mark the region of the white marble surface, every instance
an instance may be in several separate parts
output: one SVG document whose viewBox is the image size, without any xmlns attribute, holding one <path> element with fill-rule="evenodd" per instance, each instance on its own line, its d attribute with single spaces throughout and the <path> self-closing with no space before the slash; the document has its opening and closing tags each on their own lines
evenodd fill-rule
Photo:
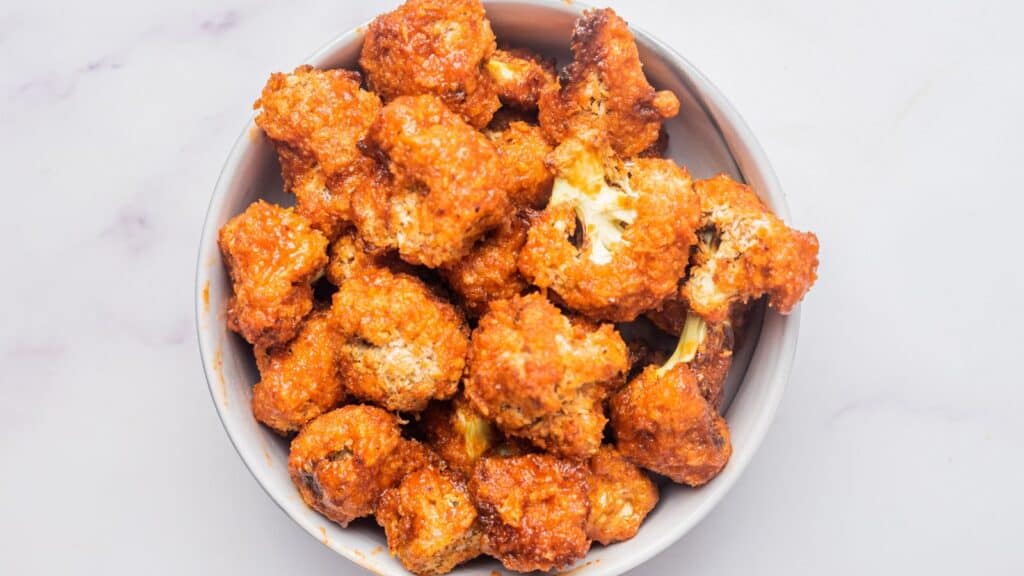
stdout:
<svg viewBox="0 0 1024 576">
<path fill-rule="evenodd" d="M 787 191 L 795 225 L 817 231 L 822 243 L 821 279 L 804 306 L 802 339 L 789 389 L 764 446 L 730 496 L 684 540 L 633 574 L 1022 573 L 1024 381 L 1020 367 L 1024 249 L 1020 165 L 1024 152 L 1022 3 L 854 1 L 839 7 L 808 1 L 609 2 L 635 24 L 668 41 L 706 73 L 729 96 L 761 139 Z M 0 151 L 6 206 L 0 213 L 4 311 L 0 317 L 0 574 L 117 573 L 356 574 L 361 572 L 291 524 L 253 481 L 225 437 L 206 390 L 193 331 L 193 272 L 201 222 L 219 168 L 268 72 L 289 68 L 334 36 L 394 3 L 333 1 L 14 2 L 0 2 Z"/>
</svg>

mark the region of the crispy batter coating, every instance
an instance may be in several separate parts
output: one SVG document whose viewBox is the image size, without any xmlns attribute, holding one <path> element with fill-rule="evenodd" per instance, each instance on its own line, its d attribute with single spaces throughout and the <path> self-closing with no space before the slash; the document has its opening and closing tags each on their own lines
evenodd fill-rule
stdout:
<svg viewBox="0 0 1024 576">
<path fill-rule="evenodd" d="M 589 461 L 589 493 L 590 511 L 587 527 L 587 536 L 605 545 L 632 538 L 649 512 L 655 507 L 659 497 L 657 487 L 644 473 L 610 446 L 603 446 Z"/>
<path fill-rule="evenodd" d="M 696 313 L 711 323 L 726 321 L 735 306 L 767 294 L 769 306 L 784 314 L 790 313 L 815 281 L 818 262 L 818 242 L 814 233 L 794 231 L 765 206 L 750 187 L 735 181 L 724 174 L 695 183 L 695 187 L 701 203 L 701 229 L 708 232 L 701 242 L 688 280 L 682 290 L 682 295 Z"/>
<path fill-rule="evenodd" d="M 558 174 L 549 204 L 530 230 L 519 260 L 520 270 L 531 282 L 542 288 L 550 288 L 570 307 L 594 319 L 622 322 L 633 320 L 643 311 L 657 307 L 662 300 L 676 292 L 679 280 L 685 273 L 699 215 L 699 205 L 688 173 L 670 160 L 641 158 L 624 164 L 594 140 L 569 139 L 557 148 L 551 158 Z"/>
<path fill-rule="evenodd" d="M 498 96 L 503 104 L 527 110 L 536 109 L 541 95 L 547 89 L 552 87 L 557 88 L 555 61 L 541 56 L 527 49 L 509 49 L 507 50 L 496 50 L 485 63 L 485 69 L 490 76 Z"/>
<path fill-rule="evenodd" d="M 675 116 L 679 110 L 679 101 L 671 91 L 656 91 L 649 85 L 643 72 L 634 38 L 626 23 L 612 9 L 586 10 L 576 24 L 572 40 L 573 61 L 564 72 L 560 87 L 544 90 L 539 103 L 539 117 L 541 126 L 551 141 L 561 142 L 580 130 L 589 131 L 595 129 L 609 134 L 612 145 L 618 154 L 627 159 L 638 155 L 657 141 L 662 121 Z"/>
<path fill-rule="evenodd" d="M 463 395 L 458 395 L 451 402 L 433 403 L 423 415 L 423 427 L 427 437 L 428 445 L 453 469 L 468 478 L 479 459 L 490 451 L 502 439 L 500 433 L 491 422 L 478 412 Z"/>
<path fill-rule="evenodd" d="M 326 276 L 330 282 L 336 286 L 340 286 L 345 280 L 364 271 L 384 268 L 397 272 L 412 273 L 412 267 L 402 262 L 394 253 L 382 253 L 372 251 L 353 229 L 349 228 L 340 234 L 331 244 L 329 250 L 329 262 L 326 272 Z"/>
<path fill-rule="evenodd" d="M 378 16 L 368 28 L 359 63 L 366 73 L 368 86 L 387 102 L 400 96 L 430 94 L 436 96 L 473 126 L 480 128 L 486 125 L 500 104 L 490 77 L 484 70 L 483 64 L 496 50 L 495 38 L 480 0 L 408 0 L 394 11 Z"/>
<path fill-rule="evenodd" d="M 526 214 L 513 214 L 501 225 L 483 238 L 467 256 L 443 268 L 442 273 L 447 282 L 459 295 L 468 312 L 475 317 L 483 314 L 491 301 L 510 298 L 525 292 L 530 286 L 520 274 L 517 264 L 520 251 L 526 240 L 529 223 Z"/>
<path fill-rule="evenodd" d="M 375 513 L 377 521 L 385 530 L 390 551 L 411 572 L 421 575 L 445 574 L 458 565 L 481 554 L 481 535 L 477 522 L 477 512 L 463 481 L 455 474 L 435 466 L 426 466 L 408 474 L 397 487 L 386 491 L 382 497 Z"/>
<path fill-rule="evenodd" d="M 620 453 L 639 466 L 666 476 L 676 482 L 693 486 L 703 485 L 716 476 L 726 464 L 732 452 L 729 432 L 726 422 L 702 395 L 695 375 L 686 364 L 681 363 L 666 371 L 651 365 L 620 391 L 613 395 L 610 403 L 612 424 L 616 437 L 616 446 Z"/>
<path fill-rule="evenodd" d="M 536 570 L 546 571 L 563 567 L 584 556 L 592 543 L 585 533 L 589 508 L 587 472 L 583 464 L 557 458 L 550 455 L 529 454 L 524 456 L 482 459 L 475 469 L 469 488 L 477 507 L 484 530 L 483 546 L 484 552 L 497 558 L 507 569 L 525 572 Z"/>
<path fill-rule="evenodd" d="M 219 235 L 219 246 L 233 284 L 233 293 L 227 307 L 227 322 L 230 329 L 240 334 L 250 343 L 266 346 L 287 342 L 298 333 L 300 324 L 313 307 L 312 282 L 321 275 L 327 263 L 327 239 L 291 208 L 285 208 L 259 200 L 222 226 Z"/>
<path fill-rule="evenodd" d="M 465 320 L 455 307 L 438 297 L 418 278 L 382 269 L 366 271 L 343 282 L 333 297 L 332 316 L 345 342 L 341 347 L 341 366 L 349 392 L 357 398 L 380 405 L 390 410 L 414 412 L 422 411 L 431 399 L 444 399 L 454 395 L 463 372 L 469 343 Z"/>
<path fill-rule="evenodd" d="M 306 423 L 338 405 L 344 400 L 345 394 L 338 360 L 341 341 L 333 327 L 328 314 L 324 311 L 312 313 L 303 323 L 297 336 L 289 342 L 271 347 L 255 346 L 255 356 L 261 379 L 252 389 L 252 408 L 255 418 L 283 435 L 296 432 Z"/>
<path fill-rule="evenodd" d="M 289 459 L 289 472 L 304 501 L 331 520 L 343 526 L 355 519 L 372 513 L 382 492 L 398 483 L 408 470 L 404 465 L 407 441 L 401 438 L 397 418 L 385 411 L 371 406 L 348 405 L 325 414 L 308 423 L 292 441 Z"/>
<path fill-rule="evenodd" d="M 710 324 L 705 323 L 699 344 L 692 360 L 687 362 L 691 370 L 695 375 L 702 395 L 717 409 L 722 405 L 724 386 L 732 361 L 736 343 L 734 326 L 742 322 L 744 312 L 736 309 L 730 318 L 722 322 Z M 653 323 L 666 332 L 678 336 L 682 334 L 689 309 L 685 301 L 677 296 L 666 300 L 660 309 L 645 314 Z"/>
<path fill-rule="evenodd" d="M 628 349 L 612 325 L 596 325 L 581 319 L 572 321 L 542 295 L 534 294 L 493 302 L 472 336 L 469 371 L 465 384 L 466 395 L 484 416 L 493 420 L 504 433 L 526 439 L 545 450 L 567 457 L 586 457 L 598 450 L 606 420 L 601 401 L 620 383 L 629 367 Z"/>
<path fill-rule="evenodd" d="M 297 211 L 308 218 L 314 226 L 333 238 L 350 219 L 349 198 L 352 188 L 360 186 L 370 169 L 357 146 L 378 113 L 381 103 L 376 95 L 360 89 L 360 74 L 345 70 L 318 70 L 308 65 L 298 67 L 291 74 L 273 73 L 253 107 L 260 111 L 255 120 L 277 147 L 286 187 L 297 196 Z"/>
<path fill-rule="evenodd" d="M 384 107 L 368 135 L 368 141 L 377 152 L 387 158 L 394 183 L 387 187 L 363 187 L 354 198 L 356 223 L 363 237 L 379 248 L 396 248 L 405 261 L 434 268 L 453 262 L 468 253 L 477 239 L 500 223 L 510 210 L 500 158 L 491 141 L 450 112 L 435 96 L 399 97 Z"/>
<path fill-rule="evenodd" d="M 506 184 L 509 198 L 513 204 L 521 208 L 542 208 L 549 199 L 554 176 L 545 161 L 552 149 L 537 126 L 521 121 L 513 121 L 500 130 L 488 130 L 486 133 L 498 151 L 506 174 Z"/>
</svg>

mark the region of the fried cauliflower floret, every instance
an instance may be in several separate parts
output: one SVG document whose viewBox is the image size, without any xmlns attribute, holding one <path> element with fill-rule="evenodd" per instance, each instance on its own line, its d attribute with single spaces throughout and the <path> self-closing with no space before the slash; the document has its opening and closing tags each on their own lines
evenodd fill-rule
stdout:
<svg viewBox="0 0 1024 576">
<path fill-rule="evenodd" d="M 637 465 L 668 477 L 675 482 L 699 487 L 714 478 L 726 464 L 732 451 L 727 423 L 701 393 L 696 376 L 686 363 L 677 361 L 676 355 L 664 366 L 650 366 L 624 388 L 612 396 L 610 404 L 610 416 L 616 439 L 616 447 L 621 454 Z"/>
<path fill-rule="evenodd" d="M 252 389 L 252 408 L 255 418 L 283 435 L 296 432 L 307 422 L 340 404 L 345 396 L 338 360 L 340 341 L 326 312 L 313 312 L 303 323 L 297 336 L 288 343 L 269 347 L 255 346 L 255 356 L 261 379 Z"/>
<path fill-rule="evenodd" d="M 412 268 L 399 259 L 392 253 L 373 252 L 353 229 L 345 229 L 331 244 L 329 250 L 329 262 L 326 271 L 326 277 L 334 286 L 339 286 L 347 279 L 368 270 L 372 271 L 384 268 L 397 272 L 411 273 Z"/>
<path fill-rule="evenodd" d="M 360 192 L 355 216 L 361 235 L 377 248 L 396 248 L 405 261 L 434 268 L 453 262 L 466 254 L 484 233 L 500 224 L 510 208 L 504 181 L 504 173 L 498 153 L 485 136 L 461 120 L 433 96 L 399 97 L 384 107 L 368 135 L 368 142 L 380 154 L 386 157 L 393 182 L 386 188 L 367 187 Z"/>
<path fill-rule="evenodd" d="M 419 278 L 381 269 L 362 273 L 343 282 L 333 297 L 332 316 L 344 342 L 341 347 L 340 363 L 350 395 L 394 411 L 421 412 L 431 399 L 444 399 L 454 395 L 463 372 L 468 348 L 468 331 L 464 319 L 456 308 L 435 295 Z"/>
<path fill-rule="evenodd" d="M 662 122 L 679 114 L 679 101 L 671 91 L 656 92 L 646 80 L 633 36 L 626 23 L 612 9 L 586 10 L 574 29 L 572 43 L 573 61 L 564 72 L 561 87 L 544 90 L 539 103 L 539 118 L 541 126 L 551 141 L 561 142 L 579 131 L 596 129 L 607 133 L 616 152 L 626 159 L 642 153 L 658 140 Z"/>
<path fill-rule="evenodd" d="M 478 460 L 496 446 L 501 437 L 494 425 L 475 409 L 464 396 L 458 395 L 450 402 L 432 404 L 423 415 L 423 425 L 428 444 L 451 468 L 469 478 Z"/>
<path fill-rule="evenodd" d="M 609 446 L 604 446 L 589 459 L 589 493 L 590 511 L 587 527 L 587 537 L 606 545 L 630 539 L 637 533 L 642 522 L 658 501 L 658 490 L 654 483 L 639 469 L 620 455 L 615 449 Z"/>
<path fill-rule="evenodd" d="M 426 466 L 408 474 L 397 487 L 386 491 L 382 497 L 375 513 L 376 521 L 385 529 L 389 550 L 409 571 L 421 575 L 445 574 L 458 565 L 479 555 L 481 547 L 481 535 L 477 523 L 477 513 L 463 481 L 455 474 L 435 466 Z"/>
<path fill-rule="evenodd" d="M 491 301 L 511 298 L 524 292 L 530 287 L 519 272 L 517 264 L 520 251 L 526 240 L 529 223 L 526 215 L 514 214 L 501 225 L 487 235 L 462 259 L 442 268 L 442 274 L 454 291 L 458 293 L 470 314 L 477 316 L 483 314 Z"/>
<path fill-rule="evenodd" d="M 788 227 L 763 204 L 750 187 L 735 181 L 724 174 L 710 179 L 698 181 L 694 186 L 701 203 L 701 240 L 694 265 L 682 290 L 682 295 L 694 311 L 709 322 L 721 322 L 727 319 L 735 306 L 767 294 L 769 306 L 783 314 L 791 312 L 815 281 L 818 262 L 818 242 L 814 233 L 797 231 Z"/>
<path fill-rule="evenodd" d="M 369 25 L 361 54 L 360 64 L 366 74 L 368 86 L 387 102 L 401 96 L 430 94 L 439 98 L 450 108 L 475 127 L 480 128 L 486 125 L 500 104 L 489 76 L 482 65 L 496 50 L 495 38 L 480 0 L 408 0 L 394 11 L 379 16 Z"/>
<path fill-rule="evenodd" d="M 484 552 L 495 557 L 509 570 L 525 572 L 536 570 L 547 571 L 564 567 L 585 555 L 591 542 L 586 533 L 589 508 L 587 472 L 583 464 L 545 455 L 532 454 L 505 458 L 483 458 L 475 469 L 469 488 L 478 510 L 484 533 L 483 542 Z"/>
<path fill-rule="evenodd" d="M 536 109 L 541 95 L 547 89 L 557 86 L 555 64 L 553 60 L 544 58 L 528 49 L 511 49 L 507 50 L 496 50 L 485 63 L 485 68 L 491 79 L 499 98 L 505 105 L 527 110 Z"/>
<path fill-rule="evenodd" d="M 497 149 L 506 173 L 506 184 L 509 200 L 519 208 L 542 208 L 550 196 L 554 175 L 547 165 L 545 160 L 552 150 L 538 127 L 522 121 L 514 121 L 499 130 L 489 130 L 485 132 Z"/>
<path fill-rule="evenodd" d="M 349 405 L 324 414 L 308 423 L 292 441 L 289 459 L 289 474 L 306 504 L 343 527 L 353 520 L 371 514 L 383 492 L 397 484 L 408 470 L 405 461 L 408 441 L 402 439 L 397 418 L 376 406 Z"/>
<path fill-rule="evenodd" d="M 327 239 L 291 208 L 285 208 L 259 200 L 248 207 L 246 211 L 228 221 L 219 232 L 219 246 L 233 284 L 233 294 L 227 306 L 227 326 L 255 345 L 266 346 L 287 342 L 298 333 L 300 324 L 313 307 L 312 282 L 322 274 L 327 262 Z"/>
<path fill-rule="evenodd" d="M 690 310 L 685 301 L 679 298 L 669 298 L 660 309 L 647 314 L 654 324 L 666 332 L 681 337 L 683 344 L 676 350 L 682 357 L 675 360 L 686 362 L 695 376 L 702 394 L 716 409 L 721 406 L 724 387 L 732 361 L 735 345 L 734 322 L 742 322 L 742 315 L 736 314 L 722 322 L 709 324 Z"/>
<path fill-rule="evenodd" d="M 668 159 L 638 159 L 624 164 L 598 143 L 573 138 L 560 145 L 551 156 L 557 174 L 550 201 L 544 211 L 531 228 L 519 259 L 519 269 L 532 283 L 542 288 L 550 288 L 570 307 L 594 319 L 621 322 L 633 320 L 643 311 L 657 307 L 660 302 L 677 291 L 679 280 L 685 273 L 699 215 L 697 199 L 687 172 Z"/>
<path fill-rule="evenodd" d="M 297 211 L 308 218 L 314 226 L 330 237 L 335 236 L 350 218 L 349 197 L 353 187 L 361 185 L 370 168 L 357 146 L 378 113 L 381 103 L 376 95 L 360 89 L 360 74 L 345 70 L 319 70 L 309 66 L 301 66 L 289 74 L 273 73 L 253 107 L 260 111 L 255 120 L 277 147 L 286 187 L 297 196 Z"/>
<path fill-rule="evenodd" d="M 572 321 L 542 295 L 536 293 L 507 300 L 493 302 L 472 336 L 469 370 L 465 385 L 466 395 L 484 416 L 493 420 L 504 433 L 526 439 L 543 449 L 563 456 L 581 458 L 593 454 L 599 447 L 606 422 L 602 402 L 612 389 L 620 384 L 629 366 L 628 352 L 625 344 L 612 325 L 596 325 L 581 319 Z"/>
</svg>

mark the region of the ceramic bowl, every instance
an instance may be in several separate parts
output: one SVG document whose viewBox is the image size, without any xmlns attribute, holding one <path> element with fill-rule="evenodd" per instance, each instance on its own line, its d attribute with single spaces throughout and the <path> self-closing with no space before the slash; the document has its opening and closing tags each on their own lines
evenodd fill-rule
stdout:
<svg viewBox="0 0 1024 576">
<path fill-rule="evenodd" d="M 245 464 L 269 496 L 310 535 L 352 561 L 378 574 L 407 575 L 399 562 L 388 555 L 384 534 L 371 519 L 343 529 L 304 505 L 287 472 L 288 442 L 256 422 L 250 410 L 251 388 L 258 378 L 250 346 L 225 328 L 224 313 L 231 288 L 216 242 L 219 227 L 258 198 L 285 204 L 293 202 L 283 194 L 277 161 L 271 145 L 250 119 L 229 155 L 213 194 L 203 230 L 197 268 L 196 299 L 199 344 L 211 396 L 226 431 Z M 698 490 L 667 483 L 661 487 L 661 500 L 633 539 L 606 547 L 596 545 L 573 569 L 576 576 L 604 576 L 619 574 L 646 561 L 680 539 L 722 499 L 743 472 L 761 442 L 776 411 L 788 377 L 796 345 L 799 321 L 798 312 L 785 317 L 757 306 L 749 332 L 736 356 L 727 391 L 724 413 L 730 427 L 734 452 L 728 465 L 715 480 Z M 702 74 L 664 42 L 633 27 L 648 79 L 657 89 L 672 89 L 682 102 L 680 115 L 665 125 L 670 136 L 668 154 L 699 179 L 723 172 L 748 182 L 780 217 L 789 218 L 784 195 L 761 147 L 734 108 Z M 497 38 L 513 46 L 525 46 L 558 57 L 560 65 L 568 61 L 568 45 L 574 22 L 585 7 L 581 3 L 511 0 L 484 3 Z M 356 68 L 365 29 L 361 26 L 337 37 L 306 62 L 315 66 Z M 454 574 L 488 576 L 503 569 L 495 560 L 479 559 L 455 570 Z"/>
</svg>

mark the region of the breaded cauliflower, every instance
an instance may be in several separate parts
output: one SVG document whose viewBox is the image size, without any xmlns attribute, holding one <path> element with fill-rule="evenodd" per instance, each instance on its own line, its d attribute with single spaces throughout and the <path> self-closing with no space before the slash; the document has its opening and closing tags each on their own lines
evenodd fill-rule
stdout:
<svg viewBox="0 0 1024 576">
<path fill-rule="evenodd" d="M 622 164 L 596 136 L 591 140 L 569 139 L 556 149 L 551 158 L 557 173 L 550 201 L 540 217 L 531 228 L 519 259 L 519 270 L 534 284 L 542 288 L 550 288 L 570 307 L 594 319 L 621 322 L 634 320 L 641 312 L 657 307 L 661 301 L 676 292 L 679 280 L 685 273 L 699 215 L 699 205 L 687 172 L 669 160 L 643 158 Z"/>
<path fill-rule="evenodd" d="M 261 380 L 252 388 L 252 409 L 256 419 L 283 435 L 296 432 L 309 421 L 340 404 L 346 396 L 338 361 L 341 340 L 335 330 L 326 311 L 313 312 L 301 325 L 298 335 L 288 343 L 269 347 L 255 346 L 255 357 Z"/>
<path fill-rule="evenodd" d="M 458 395 L 450 402 L 431 404 L 424 414 L 422 421 L 428 444 L 453 469 L 466 477 L 470 476 L 478 460 L 496 446 L 501 437 L 500 433 L 491 422 L 478 412 L 464 396 Z"/>
<path fill-rule="evenodd" d="M 484 532 L 483 543 L 484 552 L 497 558 L 507 569 L 525 572 L 536 570 L 547 571 L 564 567 L 584 556 L 592 543 L 585 533 L 589 511 L 587 472 L 583 464 L 546 455 L 533 454 L 506 458 L 483 458 L 474 470 L 469 488 L 478 510 Z"/>
<path fill-rule="evenodd" d="M 613 149 L 623 158 L 633 158 L 653 145 L 658 139 L 662 122 L 679 114 L 679 101 L 671 91 L 656 92 L 646 80 L 633 36 L 626 23 L 612 9 L 586 10 L 581 18 L 577 21 L 572 40 L 573 61 L 564 72 L 560 87 L 546 89 L 539 102 L 539 121 L 549 139 L 559 143 L 578 133 L 595 130 L 608 133 Z"/>
<path fill-rule="evenodd" d="M 397 272 L 412 273 L 413 268 L 403 262 L 393 253 L 384 253 L 372 251 L 353 229 L 345 229 L 331 244 L 329 248 L 329 263 L 326 270 L 326 277 L 334 286 L 339 286 L 347 279 L 368 270 L 372 271 L 384 268 Z"/>
<path fill-rule="evenodd" d="M 506 50 L 496 50 L 485 63 L 485 68 L 491 79 L 499 98 L 505 105 L 527 110 L 536 110 L 542 92 L 552 87 L 557 88 L 555 62 L 551 59 L 545 58 L 527 49 L 510 49 Z"/>
<path fill-rule="evenodd" d="M 468 329 L 459 310 L 434 294 L 429 287 L 416 277 L 379 269 L 366 271 L 343 282 L 333 297 L 332 316 L 343 339 L 340 358 L 346 386 L 351 395 L 394 411 L 421 412 L 431 399 L 444 399 L 454 395 L 463 372 L 468 348 Z"/>
<path fill-rule="evenodd" d="M 511 298 L 527 291 L 530 286 L 519 272 L 517 263 L 520 251 L 525 242 L 529 225 L 527 217 L 522 214 L 513 214 L 501 225 L 487 235 L 463 258 L 441 269 L 442 274 L 450 286 L 460 297 L 468 312 L 475 317 L 483 314 L 491 301 Z"/>
<path fill-rule="evenodd" d="M 360 59 L 369 87 L 387 102 L 401 96 L 430 94 L 438 97 L 450 108 L 475 127 L 480 128 L 486 125 L 500 104 L 492 82 L 482 65 L 496 50 L 495 38 L 480 0 L 408 0 L 394 11 L 379 16 L 369 25 Z"/>
<path fill-rule="evenodd" d="M 240 334 L 253 345 L 270 346 L 288 341 L 298 333 L 301 322 L 313 308 L 313 293 L 311 285 L 322 273 L 327 263 L 327 239 L 291 208 L 285 208 L 259 200 L 223 225 L 219 234 L 219 246 L 233 284 L 233 294 L 227 306 L 227 324 L 230 329 Z"/>
<path fill-rule="evenodd" d="M 396 248 L 405 261 L 434 268 L 453 262 L 465 255 L 484 233 L 500 224 L 510 210 L 500 157 L 489 140 L 447 109 L 434 96 L 399 97 L 386 106 L 370 130 L 367 141 L 375 152 L 386 158 L 393 181 L 389 187 L 364 187 L 354 198 L 356 224 L 363 238 L 379 249 Z"/>
<path fill-rule="evenodd" d="M 485 132 L 497 149 L 506 173 L 508 195 L 511 202 L 519 208 L 542 208 L 547 202 L 550 196 L 554 175 L 545 160 L 552 150 L 538 127 L 522 121 L 513 121 L 500 129 Z"/>
<path fill-rule="evenodd" d="M 818 262 L 818 242 L 814 233 L 794 231 L 765 206 L 750 187 L 735 181 L 724 175 L 696 182 L 695 188 L 701 204 L 701 237 L 694 264 L 681 293 L 694 311 L 709 322 L 716 323 L 728 319 L 733 307 L 767 294 L 769 306 L 784 314 L 790 313 L 815 281 Z"/>
<path fill-rule="evenodd" d="M 342 526 L 347 526 L 352 520 L 371 514 L 383 492 L 396 485 L 409 470 L 406 464 L 407 441 L 401 438 L 398 421 L 393 415 L 379 408 L 360 405 L 348 405 L 325 414 L 308 423 L 292 441 L 289 459 L 289 472 L 304 501 L 311 507 Z"/>
<path fill-rule="evenodd" d="M 360 153 L 357 144 L 376 117 L 381 105 L 379 98 L 374 94 L 360 89 L 360 74 L 345 70 L 319 70 L 309 66 L 301 66 L 290 74 L 274 73 L 269 79 L 254 107 L 260 111 L 255 121 L 274 143 L 278 151 L 286 188 L 296 195 L 298 212 L 309 219 L 316 228 L 332 239 L 351 218 L 349 200 L 352 188 L 361 186 L 372 170 L 372 163 Z"/>
<path fill-rule="evenodd" d="M 477 512 L 462 479 L 453 473 L 436 466 L 426 466 L 408 474 L 397 487 L 384 492 L 375 513 L 376 521 L 385 529 L 389 550 L 410 571 L 419 575 L 432 575 L 445 574 L 458 565 L 479 555 L 481 548 L 481 535 L 477 522 Z"/>
<path fill-rule="evenodd" d="M 695 376 L 702 394 L 716 409 L 721 406 L 724 387 L 732 361 L 735 346 L 734 321 L 739 321 L 743 316 L 734 312 L 733 317 L 722 322 L 709 324 L 690 310 L 685 301 L 679 298 L 670 298 L 665 302 L 660 310 L 650 312 L 646 315 L 661 329 L 682 339 L 677 351 L 676 361 L 686 362 Z"/>
<path fill-rule="evenodd" d="M 604 399 L 622 380 L 629 367 L 628 350 L 612 325 L 596 325 L 581 319 L 571 320 L 541 294 L 534 294 L 492 303 L 473 333 L 468 374 L 465 384 L 466 395 L 484 416 L 494 421 L 504 433 L 526 439 L 541 448 L 562 456 L 580 458 L 593 454 L 599 447 L 606 421 L 602 405 Z"/>
<path fill-rule="evenodd" d="M 648 367 L 624 388 L 611 397 L 610 414 L 618 451 L 635 464 L 670 478 L 675 482 L 693 486 L 703 485 L 716 476 L 726 464 L 732 452 L 729 432 L 726 422 L 701 393 L 696 376 L 686 363 L 677 361 L 679 356 L 675 356 L 665 365 Z"/>
<path fill-rule="evenodd" d="M 639 469 L 610 446 L 604 446 L 589 459 L 589 492 L 590 512 L 587 525 L 587 537 L 605 545 L 630 539 L 636 534 L 646 516 L 655 506 L 659 497 L 656 485 Z"/>
</svg>

